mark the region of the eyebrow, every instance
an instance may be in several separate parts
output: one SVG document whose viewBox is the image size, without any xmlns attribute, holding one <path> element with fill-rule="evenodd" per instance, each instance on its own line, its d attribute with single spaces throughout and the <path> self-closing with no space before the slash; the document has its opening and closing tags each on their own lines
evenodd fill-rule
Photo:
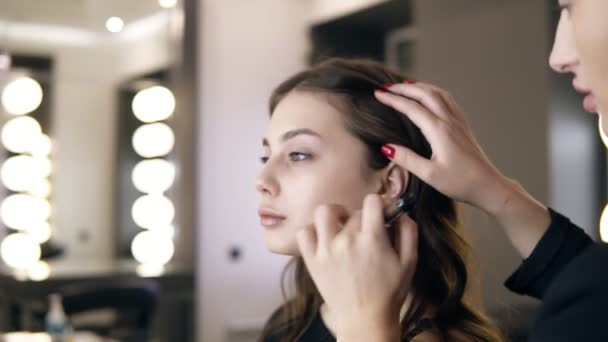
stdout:
<svg viewBox="0 0 608 342">
<path fill-rule="evenodd" d="M 285 133 L 281 136 L 280 141 L 283 143 L 298 136 L 302 135 L 306 135 L 316 137 L 322 139 L 320 135 L 314 131 L 310 129 L 304 128 L 300 129 L 297 129 L 289 131 Z M 269 146 L 269 141 L 265 138 L 264 137 L 262 144 L 264 146 Z"/>
</svg>

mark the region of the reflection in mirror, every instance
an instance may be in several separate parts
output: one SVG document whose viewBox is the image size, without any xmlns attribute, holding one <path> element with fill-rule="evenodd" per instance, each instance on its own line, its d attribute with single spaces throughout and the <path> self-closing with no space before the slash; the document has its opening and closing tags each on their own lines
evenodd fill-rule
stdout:
<svg viewBox="0 0 608 342">
<path fill-rule="evenodd" d="M 126 327 L 129 332 L 163 340 L 192 340 L 191 319 L 180 319 L 176 310 L 185 316 L 192 316 L 193 278 L 193 200 L 194 154 L 193 132 L 194 54 L 183 40 L 192 38 L 183 29 L 189 24 L 184 8 L 191 1 L 163 0 L 60 0 L 49 2 L 30 0 L 4 0 L 0 17 L 0 294 L 0 307 L 10 315 L 0 315 L 0 331 L 44 331 L 49 294 L 56 292 L 63 296 L 64 310 L 69 315 L 76 306 L 70 300 L 73 293 L 67 290 L 77 288 L 79 293 L 88 293 L 92 284 L 100 284 L 99 292 L 126 293 L 135 287 L 153 310 L 145 324 Z M 117 334 L 111 326 L 89 328 L 93 333 Z"/>
</svg>

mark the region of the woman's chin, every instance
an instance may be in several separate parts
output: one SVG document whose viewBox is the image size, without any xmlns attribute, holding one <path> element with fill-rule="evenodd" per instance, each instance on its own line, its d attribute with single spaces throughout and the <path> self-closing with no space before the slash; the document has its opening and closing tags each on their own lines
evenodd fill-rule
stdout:
<svg viewBox="0 0 608 342">
<path fill-rule="evenodd" d="M 275 236 L 268 236 L 271 234 L 266 234 L 265 239 L 265 243 L 267 248 L 271 253 L 292 256 L 300 256 L 299 249 L 295 240 L 290 241 L 286 241 L 285 239 L 280 239 Z"/>
</svg>

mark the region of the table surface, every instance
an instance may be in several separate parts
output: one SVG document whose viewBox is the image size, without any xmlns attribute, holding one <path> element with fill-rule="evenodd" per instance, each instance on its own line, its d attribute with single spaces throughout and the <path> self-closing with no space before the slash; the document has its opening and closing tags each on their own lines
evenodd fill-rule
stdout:
<svg viewBox="0 0 608 342">
<path fill-rule="evenodd" d="M 48 263 L 50 272 L 48 276 L 44 280 L 56 280 L 80 278 L 89 278 L 113 276 L 128 275 L 134 275 L 146 278 L 153 278 L 169 276 L 192 274 L 192 267 L 187 265 L 171 264 L 165 265 L 162 269 L 154 268 L 147 268 L 132 260 L 85 260 L 83 261 L 57 261 Z M 20 282 L 25 282 L 34 281 L 25 274 L 20 274 L 5 266 L 0 266 L 0 279 L 12 278 Z"/>
<path fill-rule="evenodd" d="M 14 332 L 0 335 L 0 342 L 52 342 L 51 338 L 48 334 L 44 333 L 20 332 Z M 103 338 L 91 333 L 87 332 L 75 332 L 65 341 L 72 342 L 114 342 L 111 340 Z"/>
</svg>

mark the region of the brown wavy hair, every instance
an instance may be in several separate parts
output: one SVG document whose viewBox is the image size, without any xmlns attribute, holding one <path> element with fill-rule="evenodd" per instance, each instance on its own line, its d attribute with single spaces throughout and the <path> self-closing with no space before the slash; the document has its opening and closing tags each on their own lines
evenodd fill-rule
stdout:
<svg viewBox="0 0 608 342">
<path fill-rule="evenodd" d="M 402 321 L 402 335 L 406 334 L 427 312 L 432 312 L 436 330 L 443 340 L 488 341 L 492 342 L 504 340 L 499 330 L 481 311 L 470 304 L 466 296 L 469 277 L 467 261 L 471 248 L 461 234 L 462 230 L 455 202 L 424 183 L 413 174 L 407 189 L 416 188 L 417 205 L 410 215 L 419 225 L 418 262 L 411 289 L 412 301 Z M 430 158 L 432 153 L 430 145 L 417 127 L 404 115 L 376 100 L 373 94 L 375 89 L 382 88 L 388 83 L 399 83 L 404 81 L 404 77 L 373 61 L 333 58 L 325 61 L 286 80 L 275 89 L 270 99 L 270 110 L 271 116 L 280 101 L 292 91 L 301 91 L 324 96 L 344 114 L 346 129 L 366 145 L 370 169 L 379 170 L 388 166 L 390 162 L 380 151 L 382 144 L 391 143 L 406 146 L 424 157 Z M 323 301 L 308 272 L 301 257 L 294 257 L 283 272 L 282 285 L 285 304 L 268 320 L 259 341 L 296 341 L 303 334 L 318 312 Z M 293 276 L 292 280 L 293 294 L 289 297 L 286 289 L 289 276 Z"/>
</svg>

